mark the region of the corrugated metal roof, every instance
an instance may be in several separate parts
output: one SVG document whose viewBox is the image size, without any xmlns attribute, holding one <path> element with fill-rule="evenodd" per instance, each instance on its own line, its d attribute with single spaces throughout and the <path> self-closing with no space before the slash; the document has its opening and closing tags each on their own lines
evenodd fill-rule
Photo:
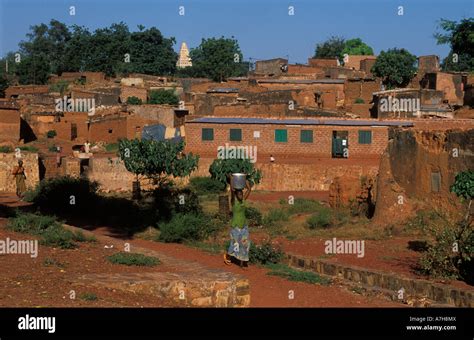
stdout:
<svg viewBox="0 0 474 340">
<path fill-rule="evenodd" d="M 390 121 L 368 120 L 354 120 L 314 119 L 277 119 L 255 118 L 244 118 L 222 117 L 201 117 L 185 123 L 193 123 L 226 124 L 258 124 L 263 125 L 263 124 L 286 125 L 324 125 L 347 126 L 413 126 L 413 123 L 408 121 Z"/>
<path fill-rule="evenodd" d="M 238 93 L 239 91 L 239 89 L 237 88 L 213 88 L 208 90 L 207 89 L 207 93 Z"/>
</svg>

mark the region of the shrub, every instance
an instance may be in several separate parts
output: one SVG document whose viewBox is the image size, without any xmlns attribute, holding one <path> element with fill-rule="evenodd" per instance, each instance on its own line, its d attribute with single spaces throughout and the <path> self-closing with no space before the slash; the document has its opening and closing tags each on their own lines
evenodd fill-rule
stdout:
<svg viewBox="0 0 474 340">
<path fill-rule="evenodd" d="M 168 221 L 175 215 L 181 213 L 199 215 L 202 213 L 202 208 L 199 202 L 199 199 L 196 193 L 192 190 L 188 188 L 179 189 L 167 187 L 161 187 L 153 191 L 154 202 L 153 206 L 155 210 L 156 220 L 163 221 Z"/>
<path fill-rule="evenodd" d="M 178 105 L 179 103 L 179 97 L 176 95 L 174 90 L 170 90 L 160 89 L 159 90 L 151 91 L 150 90 L 148 103 L 151 104 L 161 104 Z"/>
<path fill-rule="evenodd" d="M 27 200 L 36 204 L 42 212 L 52 213 L 60 216 L 64 214 L 71 214 L 77 216 L 95 209 L 95 203 L 97 199 L 96 193 L 99 187 L 98 183 L 90 181 L 86 178 L 75 178 L 68 176 L 58 177 L 41 181 L 34 190 L 28 194 Z"/>
<path fill-rule="evenodd" d="M 136 253 L 120 252 L 115 254 L 108 257 L 108 261 L 114 264 L 118 264 L 130 266 L 155 266 L 161 263 L 158 258 Z"/>
<path fill-rule="evenodd" d="M 290 214 L 305 213 L 310 213 L 318 211 L 322 208 L 322 206 L 320 202 L 315 200 L 302 198 L 296 198 L 293 203 L 294 204 L 289 205 L 289 207 L 288 211 Z"/>
<path fill-rule="evenodd" d="M 222 183 L 215 179 L 210 177 L 194 177 L 190 179 L 190 186 L 196 193 L 201 194 L 216 194 L 221 192 L 225 189 L 225 185 L 222 184 Z"/>
<path fill-rule="evenodd" d="M 466 221 L 460 221 L 455 226 L 451 225 L 443 227 L 438 230 L 432 230 L 435 236 L 435 243 L 424 252 L 419 261 L 421 272 L 436 278 L 462 279 L 471 284 L 474 283 L 474 275 L 472 254 L 474 254 L 474 231 L 467 229 L 462 225 Z"/>
<path fill-rule="evenodd" d="M 48 228 L 41 234 L 42 238 L 40 243 L 46 246 L 57 247 L 64 249 L 73 249 L 76 245 L 74 241 L 76 235 L 71 231 L 66 229 L 60 224 L 55 224 Z"/>
<path fill-rule="evenodd" d="M 313 214 L 308 218 L 306 222 L 307 226 L 311 229 L 321 228 L 322 227 L 324 228 L 329 226 L 331 222 L 331 213 L 329 209 L 325 208 L 326 209 L 322 209 L 317 213 Z"/>
<path fill-rule="evenodd" d="M 170 243 L 172 242 L 179 243 L 187 241 L 200 241 L 205 239 L 212 235 L 216 231 L 214 222 L 213 224 L 209 217 L 202 214 L 191 214 L 177 213 L 168 223 L 164 223 L 159 226 L 160 232 L 158 237 L 158 241 Z"/>
<path fill-rule="evenodd" d="M 78 242 L 89 242 L 93 243 L 97 242 L 97 241 L 96 237 L 92 235 L 91 236 L 87 236 L 81 231 L 79 231 L 74 234 L 74 240 Z"/>
<path fill-rule="evenodd" d="M 289 216 L 286 210 L 273 208 L 265 215 L 263 222 L 267 225 L 271 225 L 275 223 L 276 222 L 284 221 L 288 221 L 289 217 Z"/>
<path fill-rule="evenodd" d="M 12 147 L 8 146 L 0 146 L 0 153 L 12 153 L 14 151 Z"/>
<path fill-rule="evenodd" d="M 263 220 L 262 215 L 262 213 L 256 208 L 251 206 L 247 206 L 245 210 L 245 215 L 249 226 L 253 227 L 262 225 Z"/>
<path fill-rule="evenodd" d="M 355 101 L 356 104 L 363 104 L 366 102 L 361 98 L 356 98 Z"/>
<path fill-rule="evenodd" d="M 132 105 L 141 105 L 142 103 L 142 99 L 139 98 L 135 96 L 130 96 L 132 97 L 128 97 L 126 103 Z"/>
<path fill-rule="evenodd" d="M 57 132 L 54 130 L 51 130 L 47 131 L 47 135 L 46 133 L 47 138 L 53 138 L 57 136 Z"/>
<path fill-rule="evenodd" d="M 251 263 L 260 264 L 276 263 L 280 262 L 283 258 L 284 254 L 281 249 L 273 246 L 270 241 L 266 241 L 261 244 L 257 245 L 252 242 L 250 246 L 249 253 L 249 260 Z"/>
</svg>

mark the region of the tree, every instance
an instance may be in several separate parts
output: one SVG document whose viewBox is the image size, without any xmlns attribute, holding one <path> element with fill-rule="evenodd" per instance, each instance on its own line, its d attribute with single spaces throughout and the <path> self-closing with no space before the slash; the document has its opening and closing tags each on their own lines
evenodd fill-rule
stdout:
<svg viewBox="0 0 474 340">
<path fill-rule="evenodd" d="M 179 97 L 175 94 L 174 90 L 170 90 L 160 89 L 158 90 L 150 91 L 149 97 L 148 104 L 159 104 L 178 105 L 179 103 Z"/>
<path fill-rule="evenodd" d="M 158 75 L 167 75 L 174 74 L 176 70 L 176 63 L 178 56 L 172 47 L 176 42 L 174 38 L 164 38 L 159 30 L 153 27 L 144 31 L 144 26 L 140 26 L 141 30 L 138 32 L 134 32 L 130 34 L 129 52 L 131 59 L 130 63 L 127 63 L 124 68 L 127 72 L 131 72 Z"/>
<path fill-rule="evenodd" d="M 159 141 L 134 139 L 134 140 L 121 139 L 119 142 L 119 149 L 118 154 L 124 163 L 127 170 L 135 174 L 137 183 L 141 177 L 151 180 L 154 184 L 162 184 L 167 182 L 169 176 L 180 177 L 188 176 L 193 171 L 197 168 L 199 157 L 192 154 L 183 154 L 184 142 L 175 143 L 171 141 Z"/>
<path fill-rule="evenodd" d="M 324 42 L 316 45 L 316 48 L 314 58 L 336 58 L 340 59 L 343 54 L 343 50 L 345 46 L 345 41 L 343 37 L 332 36 Z"/>
<path fill-rule="evenodd" d="M 4 98 L 5 96 L 5 91 L 7 87 L 8 89 L 9 84 L 8 80 L 5 75 L 0 75 L 0 98 Z"/>
<path fill-rule="evenodd" d="M 374 75 L 382 78 L 383 82 L 389 89 L 397 87 L 403 87 L 407 85 L 414 76 L 416 72 L 416 68 L 415 65 L 417 58 L 406 50 L 402 48 L 402 49 L 393 48 L 386 51 L 382 51 L 377 58 L 375 63 L 371 70 Z"/>
<path fill-rule="evenodd" d="M 247 179 L 251 185 L 258 184 L 262 178 L 262 174 L 259 169 L 255 169 L 253 163 L 251 163 L 249 159 L 215 159 L 211 165 L 209 169 L 212 178 L 217 180 L 226 188 L 228 184 L 228 175 L 231 175 L 233 173 L 244 173 L 247 175 Z"/>
<path fill-rule="evenodd" d="M 474 18 L 467 18 L 469 19 L 464 19 L 459 22 L 441 19 L 438 27 L 447 33 L 435 33 L 434 36 L 437 41 L 437 44 L 448 44 L 451 48 L 449 55 L 443 60 L 442 65 L 443 69 L 449 71 L 467 71 L 469 72 L 474 70 Z"/>
<path fill-rule="evenodd" d="M 30 84 L 38 84 L 36 85 L 46 84 L 47 81 L 50 74 L 49 62 L 46 55 L 41 54 L 23 57 L 22 57 L 21 61 L 17 66 L 17 70 L 16 70 L 19 81 L 19 83 L 23 85 Z"/>
<path fill-rule="evenodd" d="M 354 38 L 356 39 L 352 39 L 345 41 L 343 50 L 341 51 L 342 55 L 346 54 L 349 55 L 373 55 L 374 53 L 372 48 L 366 44 L 359 38 Z"/>
<path fill-rule="evenodd" d="M 241 76 L 245 72 L 242 67 L 243 57 L 237 40 L 233 38 L 226 38 L 223 37 L 219 38 L 202 39 L 201 43 L 197 48 L 191 49 L 190 56 L 193 64 L 192 69 L 193 76 L 210 78 L 216 81 L 223 81 L 232 76 Z"/>
</svg>

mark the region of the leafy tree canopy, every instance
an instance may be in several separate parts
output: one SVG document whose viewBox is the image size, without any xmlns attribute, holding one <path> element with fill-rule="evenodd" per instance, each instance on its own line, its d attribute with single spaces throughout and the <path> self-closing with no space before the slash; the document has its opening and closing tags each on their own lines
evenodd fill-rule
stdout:
<svg viewBox="0 0 474 340">
<path fill-rule="evenodd" d="M 199 157 L 192 154 L 183 154 L 184 142 L 161 141 L 143 140 L 136 139 L 132 140 L 123 139 L 119 141 L 119 149 L 118 154 L 123 161 L 127 170 L 135 174 L 137 179 L 141 176 L 152 180 L 158 183 L 162 183 L 167 180 L 167 176 L 182 177 L 187 176 L 197 168 Z"/>
<path fill-rule="evenodd" d="M 436 32 L 434 36 L 438 44 L 448 44 L 452 48 L 449 54 L 443 61 L 442 66 L 444 70 L 451 71 L 474 71 L 474 18 L 466 18 L 468 19 L 463 19 L 459 22 L 443 19 L 440 20 L 438 27 L 441 28 L 444 33 Z M 454 56 L 456 54 L 456 59 Z"/>
<path fill-rule="evenodd" d="M 193 65 L 190 70 L 185 72 L 196 77 L 204 77 L 213 79 L 215 81 L 224 81 L 229 77 L 245 75 L 248 65 L 243 63 L 243 56 L 237 40 L 233 38 L 226 38 L 222 37 L 218 38 L 202 39 L 201 44 L 196 48 L 190 50 L 190 55 Z"/>
<path fill-rule="evenodd" d="M 349 55 L 373 55 L 374 53 L 372 48 L 366 44 L 359 38 L 355 38 L 355 39 L 346 40 L 344 44 L 344 47 L 342 51 L 342 55 L 346 54 Z"/>
<path fill-rule="evenodd" d="M 372 68 L 372 73 L 378 77 L 382 78 L 384 83 L 389 89 L 397 87 L 403 87 L 407 85 L 416 73 L 416 68 L 415 66 L 417 58 L 406 50 L 394 48 L 381 52 Z"/>
<path fill-rule="evenodd" d="M 343 55 L 342 51 L 344 50 L 345 46 L 345 41 L 343 37 L 333 36 L 324 42 L 316 45 L 316 49 L 315 51 L 314 58 L 339 58 Z"/>
<path fill-rule="evenodd" d="M 227 176 L 233 173 L 243 173 L 247 174 L 247 179 L 250 183 L 252 185 L 260 183 L 261 177 L 262 179 L 262 174 L 260 170 L 256 169 L 249 159 L 215 159 L 211 165 L 209 169 L 212 178 L 216 179 L 226 187 L 228 183 Z"/>
</svg>

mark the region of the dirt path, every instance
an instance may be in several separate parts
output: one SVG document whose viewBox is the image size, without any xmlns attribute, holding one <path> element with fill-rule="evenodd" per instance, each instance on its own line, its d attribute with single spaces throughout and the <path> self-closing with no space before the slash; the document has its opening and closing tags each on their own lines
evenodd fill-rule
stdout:
<svg viewBox="0 0 474 340">
<path fill-rule="evenodd" d="M 252 265 L 243 269 L 235 265 L 228 266 L 223 263 L 222 255 L 210 254 L 194 248 L 179 244 L 169 244 L 139 239 L 128 241 L 131 245 L 133 250 L 133 245 L 158 251 L 170 256 L 189 261 L 194 261 L 207 267 L 224 270 L 243 275 L 249 279 L 251 292 L 251 307 L 378 307 L 401 307 L 401 304 L 389 301 L 381 297 L 367 297 L 351 292 L 344 287 L 339 285 L 321 286 L 298 282 L 293 282 L 277 277 L 267 275 L 267 269 Z M 114 236 L 105 226 L 93 231 L 97 235 Z"/>
<path fill-rule="evenodd" d="M 294 282 L 278 277 L 267 275 L 268 269 L 252 265 L 243 269 L 234 265 L 228 266 L 223 263 L 222 255 L 215 255 L 187 246 L 179 244 L 168 244 L 140 239 L 122 241 L 131 243 L 131 252 L 134 246 L 155 250 L 169 256 L 201 264 L 212 269 L 220 269 L 243 275 L 249 279 L 251 290 L 251 307 L 402 307 L 403 305 L 390 301 L 385 298 L 377 296 L 371 297 L 364 296 L 350 291 L 345 287 L 336 283 L 328 286 L 323 286 L 298 282 Z M 70 268 L 82 267 L 81 265 L 75 266 L 74 262 L 80 264 L 85 261 L 89 267 L 91 254 L 86 258 L 77 255 L 69 257 Z M 9 206 L 24 205 L 10 195 L 0 195 L 0 202 Z M 116 236 L 110 228 L 104 227 L 92 230 L 96 235 Z M 17 270 L 26 263 L 8 263 L 9 268 L 15 267 Z M 28 285 L 30 290 L 34 289 L 35 281 L 29 280 L 23 284 Z M 69 254 L 74 252 L 65 250 L 60 253 Z M 27 268 L 22 268 L 26 273 L 31 270 Z M 42 278 L 43 282 L 47 282 L 48 278 Z M 56 305 L 53 301 L 52 305 Z"/>
</svg>

